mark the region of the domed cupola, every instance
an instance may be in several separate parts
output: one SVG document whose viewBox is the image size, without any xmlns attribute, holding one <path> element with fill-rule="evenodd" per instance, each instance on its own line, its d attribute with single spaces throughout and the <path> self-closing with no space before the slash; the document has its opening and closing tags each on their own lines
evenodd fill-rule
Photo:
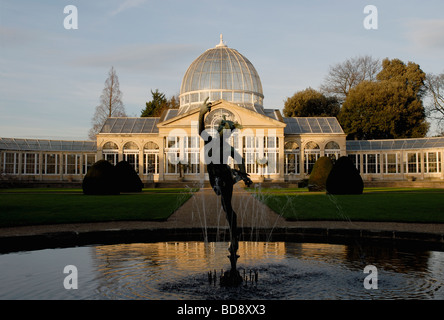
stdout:
<svg viewBox="0 0 444 320">
<path fill-rule="evenodd" d="M 224 42 L 221 34 L 220 43 L 213 48 L 207 50 L 196 59 L 188 68 L 182 81 L 180 92 L 180 103 L 179 114 L 182 114 L 200 106 L 208 96 L 210 101 L 216 101 L 222 99 L 252 110 L 257 111 L 258 108 L 263 109 L 263 93 L 260 78 L 256 70 L 250 61 L 236 50 L 229 48 Z"/>
</svg>

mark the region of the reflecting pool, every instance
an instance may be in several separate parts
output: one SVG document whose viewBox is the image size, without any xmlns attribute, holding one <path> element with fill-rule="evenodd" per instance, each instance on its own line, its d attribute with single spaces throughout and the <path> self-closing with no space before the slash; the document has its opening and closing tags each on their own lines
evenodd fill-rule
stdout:
<svg viewBox="0 0 444 320">
<path fill-rule="evenodd" d="M 219 275 L 222 269 L 229 268 L 228 242 L 159 242 L 110 245 L 101 245 L 19 252 L 0 255 L 0 299 L 160 299 L 164 300 L 225 299 L 378 299 L 444 299 L 444 252 L 377 246 L 347 245 L 310 243 L 261 242 L 240 242 L 238 266 L 242 274 L 245 269 L 246 282 L 238 288 L 225 288 L 208 281 L 208 272 L 215 272 Z M 66 265 L 75 266 L 77 271 L 77 289 L 65 289 L 64 283 L 67 277 L 73 278 L 74 273 L 63 273 Z M 377 289 L 367 289 L 365 283 L 369 276 L 376 276 Z M 250 271 L 259 273 L 257 283 L 249 277 Z M 363 272 L 368 264 L 376 267 L 376 272 Z"/>
</svg>

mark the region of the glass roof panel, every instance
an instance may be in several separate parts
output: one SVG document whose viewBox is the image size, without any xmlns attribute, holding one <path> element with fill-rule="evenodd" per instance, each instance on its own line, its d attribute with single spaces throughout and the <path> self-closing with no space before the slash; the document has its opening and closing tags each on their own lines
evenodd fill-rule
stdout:
<svg viewBox="0 0 444 320">
<path fill-rule="evenodd" d="M 110 133 L 121 133 L 123 127 L 125 122 L 125 118 L 116 118 L 116 121 L 111 129 Z"/>
<path fill-rule="evenodd" d="M 121 132 L 133 132 L 133 128 L 136 120 L 133 118 L 126 118 L 124 122 L 124 124 L 121 130 Z"/>
<path fill-rule="evenodd" d="M 32 150 L 40 150 L 40 146 L 38 142 L 39 141 L 34 139 L 25 140 L 27 141 L 27 149 Z"/>
<path fill-rule="evenodd" d="M 284 121 L 287 125 L 284 132 L 288 134 L 318 133 L 326 133 L 324 134 L 333 133 L 344 133 L 338 122 L 336 118 L 314 117 L 309 118 L 301 117 L 293 117 L 291 118 L 284 118 Z"/>
<path fill-rule="evenodd" d="M 251 94 L 255 95 L 256 104 L 262 105 L 263 95 L 261 82 L 258 74 L 251 62 L 237 51 L 220 44 L 214 48 L 207 50 L 196 59 L 195 59 L 186 72 L 181 84 L 180 95 L 181 107 L 180 105 L 179 114 L 187 112 L 193 109 L 202 103 L 207 96 L 220 97 L 220 95 L 211 95 L 211 91 L 218 92 L 222 90 L 232 90 L 231 93 L 248 91 L 251 95 L 239 95 L 227 94 L 223 96 L 234 100 L 230 101 L 253 110 L 254 103 Z M 203 91 L 210 91 L 208 94 L 200 95 L 199 99 L 191 101 L 184 98 L 192 92 L 200 92 Z"/>
<path fill-rule="evenodd" d="M 314 133 L 322 133 L 322 131 L 318 121 L 317 118 L 308 118 L 307 120 L 311 129 L 311 132 Z"/>
<path fill-rule="evenodd" d="M 112 128 L 117 120 L 118 119 L 112 118 L 108 118 L 105 122 L 104 126 L 102 128 L 101 132 L 106 133 L 107 133 L 111 132 Z"/>
<path fill-rule="evenodd" d="M 0 138 L 0 150 L 30 151 L 96 151 L 96 141 L 72 141 L 58 140 L 36 139 L 26 139 L 4 138 Z"/>
<path fill-rule="evenodd" d="M 363 140 L 359 141 L 353 140 L 346 141 L 347 149 L 349 151 L 364 151 L 381 150 L 381 151 L 394 150 L 424 149 L 439 148 L 444 148 L 444 137 L 436 137 L 434 138 L 403 139 L 377 140 Z"/>
<path fill-rule="evenodd" d="M 321 131 L 324 133 L 331 133 L 332 131 L 332 130 L 326 118 L 322 117 L 323 118 L 318 118 L 318 122 L 321 128 Z"/>
<path fill-rule="evenodd" d="M 344 133 L 341 126 L 340 125 L 337 119 L 333 117 L 328 117 L 326 119 L 331 128 L 331 132 L 334 133 Z"/>
<path fill-rule="evenodd" d="M 146 121 L 135 121 L 134 125 L 132 129 L 132 133 L 141 133 L 144 125 Z"/>
</svg>

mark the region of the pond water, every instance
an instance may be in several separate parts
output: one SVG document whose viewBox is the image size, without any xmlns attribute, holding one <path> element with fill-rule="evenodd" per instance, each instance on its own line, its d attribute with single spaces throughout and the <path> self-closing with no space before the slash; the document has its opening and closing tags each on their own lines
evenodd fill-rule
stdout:
<svg viewBox="0 0 444 320">
<path fill-rule="evenodd" d="M 117 299 L 131 300 L 142 299 L 182 300 L 213 299 L 221 300 L 232 299 L 250 300 L 267 299 L 425 299 L 444 299 L 444 252 L 395 248 L 391 247 L 308 243 L 262 242 L 240 242 L 238 266 L 242 275 L 245 269 L 246 282 L 238 288 L 225 288 L 208 281 L 208 272 L 215 271 L 219 275 L 221 270 L 229 267 L 228 242 L 159 242 L 110 245 L 101 245 L 19 252 L 0 255 L 0 299 L 98 299 L 102 300 Z M 77 289 L 64 289 L 65 278 L 75 275 L 63 272 L 66 265 L 75 265 L 77 272 Z M 366 277 L 377 276 L 377 289 L 366 289 Z M 250 271 L 258 273 L 258 282 L 250 281 Z M 376 268 L 371 272 L 363 273 L 368 264 Z"/>
</svg>

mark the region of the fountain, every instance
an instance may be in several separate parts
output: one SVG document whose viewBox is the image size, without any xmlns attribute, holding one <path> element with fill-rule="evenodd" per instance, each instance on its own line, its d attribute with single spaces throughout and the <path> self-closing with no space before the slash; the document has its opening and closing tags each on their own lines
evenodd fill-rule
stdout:
<svg viewBox="0 0 444 320">
<path fill-rule="evenodd" d="M 59 300 L 63 299 L 134 300 L 231 300 L 260 300 L 265 304 L 269 300 L 346 299 L 357 300 L 386 299 L 421 299 L 425 300 L 444 299 L 444 252 L 406 247 L 393 247 L 375 244 L 370 246 L 312 243 L 239 241 L 239 252 L 242 257 L 238 266 L 241 276 L 246 277 L 241 285 L 229 287 L 219 286 L 220 268 L 227 259 L 225 252 L 226 242 L 178 241 L 98 245 L 16 252 L 0 255 L 0 299 L 32 299 Z M 64 287 L 64 279 L 67 275 L 62 272 L 66 265 L 75 265 L 78 270 L 78 290 L 69 290 Z M 365 279 L 368 275 L 363 272 L 367 264 L 374 264 L 378 269 L 378 289 L 365 289 Z M 202 270 L 212 270 L 212 279 L 216 273 L 216 282 L 209 283 L 208 275 Z M 255 282 L 254 270 L 259 273 L 259 282 Z"/>
<path fill-rule="evenodd" d="M 227 139 L 233 130 L 241 127 L 238 124 L 222 119 L 217 129 L 218 135 L 211 137 L 205 130 L 205 115 L 211 111 L 212 104 L 206 99 L 201 107 L 199 117 L 199 135 L 205 140 L 205 162 L 207 165 L 210 183 L 217 196 L 221 196 L 221 203 L 229 225 L 230 235 L 229 259 L 232 268 L 221 275 L 221 286 L 236 286 L 242 283 L 243 280 L 236 266 L 239 256 L 237 253 L 239 245 L 239 230 L 237 227 L 237 216 L 233 209 L 231 202 L 234 184 L 241 180 L 249 187 L 252 183 L 246 172 L 245 167 L 244 160 L 228 142 Z M 228 155 L 241 162 L 237 164 L 240 170 L 232 169 L 228 166 Z"/>
<path fill-rule="evenodd" d="M 312 239 L 302 236 L 280 238 L 275 228 L 280 226 L 276 219 L 281 218 L 274 214 L 270 220 L 262 220 L 267 215 L 252 196 L 232 198 L 233 190 L 238 193 L 241 188 L 236 183 L 242 180 L 248 185 L 252 184 L 241 162 L 239 170 L 234 170 L 222 164 L 208 163 L 208 171 L 212 188 L 210 197 L 203 198 L 193 197 L 186 218 L 195 216 L 201 224 L 204 238 L 190 221 L 182 220 L 176 225 L 177 212 L 164 229 L 152 230 L 110 230 L 95 233 L 94 241 L 76 243 L 84 234 L 63 234 L 64 238 L 57 240 L 55 249 L 44 249 L 0 254 L 0 299 L 92 299 L 219 300 L 364 299 L 444 299 L 444 251 L 441 238 L 438 250 L 430 250 L 423 246 L 415 247 L 409 242 L 399 246 L 391 239 L 381 243 L 341 235 L 337 238 Z M 213 202 L 213 192 L 220 197 L 221 206 L 229 227 L 229 239 L 219 238 L 219 224 L 207 223 L 207 210 L 216 206 Z M 78 290 L 68 290 L 63 287 L 64 280 L 62 270 L 68 265 L 74 265 L 79 269 Z M 377 290 L 365 287 L 367 265 L 377 266 L 379 281 Z M 222 271 L 226 257 L 223 249 L 229 240 L 229 270 Z M 211 104 L 205 104 L 201 109 L 200 124 L 202 129 L 206 112 L 210 112 Z M 236 125 L 224 119 L 218 131 L 232 128 Z M 333 196 L 329 196 L 339 215 L 345 215 Z M 289 196 L 286 210 L 298 210 Z M 185 237 L 174 233 L 176 228 L 187 228 Z M 71 235 L 75 240 L 65 248 L 59 248 Z M 256 198 L 267 197 L 267 193 L 261 193 L 258 183 Z M 216 224 L 217 228 L 215 234 L 212 229 Z M 211 270 L 205 275 L 202 270 Z M 239 256 L 243 257 L 238 266 Z M 223 145 L 222 139 L 217 145 Z"/>
<path fill-rule="evenodd" d="M 162 230 L 131 230 L 131 235 L 123 230 L 96 232 L 93 240 L 80 243 L 72 242 L 65 248 L 59 248 L 68 239 L 68 234 L 54 241 L 55 247 L 0 254 L 0 299 L 97 299 L 102 300 L 113 299 L 135 300 L 139 299 L 158 300 L 260 300 L 266 305 L 266 300 L 349 299 L 353 300 L 370 299 L 444 299 L 444 249 L 433 250 L 424 245 L 414 246 L 409 242 L 404 243 L 369 241 L 345 237 L 331 238 L 333 243 L 315 241 L 305 238 L 279 238 L 279 231 L 274 229 L 273 219 L 260 222 L 266 215 L 251 196 L 245 197 L 239 196 L 241 189 L 238 184 L 234 188 L 233 206 L 238 216 L 238 227 L 243 229 L 236 254 L 241 256 L 235 265 L 236 275 L 240 275 L 242 282 L 230 282 L 224 286 L 219 285 L 221 278 L 232 264 L 227 261 L 225 249 L 231 239 L 221 226 L 215 234 L 213 228 L 219 224 L 205 219 L 220 215 L 223 220 L 223 209 L 207 211 L 216 207 L 213 191 L 207 189 L 188 204 L 195 210 L 188 210 L 187 218 L 194 214 L 194 221 L 176 225 L 173 218 Z M 69 264 L 78 268 L 78 290 L 67 290 L 64 286 L 64 269 Z M 365 288 L 365 279 L 369 275 L 364 272 L 367 265 L 375 265 L 378 273 L 378 289 Z M 187 228 L 185 237 L 173 233 L 176 227 Z M 264 235 L 262 225 L 273 228 L 273 236 L 269 238 L 269 229 Z M 288 197 L 288 208 L 297 209 Z M 196 222 L 202 224 L 202 230 L 188 226 L 196 226 Z M 249 232 L 250 222 L 254 222 L 254 231 Z M 87 233 L 80 233 L 75 237 L 81 237 Z M 259 239 L 258 232 L 264 236 Z"/>
</svg>

